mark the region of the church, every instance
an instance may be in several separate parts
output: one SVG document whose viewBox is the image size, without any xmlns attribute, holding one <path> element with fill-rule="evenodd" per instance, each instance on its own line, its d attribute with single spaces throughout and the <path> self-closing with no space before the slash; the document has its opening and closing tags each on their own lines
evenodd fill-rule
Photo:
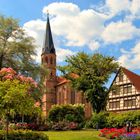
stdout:
<svg viewBox="0 0 140 140">
<path fill-rule="evenodd" d="M 84 104 L 85 116 L 86 118 L 90 118 L 92 113 L 92 111 L 91 104 L 87 102 L 83 94 L 82 93 L 75 90 L 70 86 L 70 81 L 66 79 L 63 77 L 58 77 L 56 74 L 56 60 L 57 58 L 55 48 L 51 31 L 50 20 L 49 22 L 49 17 L 48 15 L 47 20 L 45 35 L 45 38 L 41 56 L 41 62 L 43 66 L 44 67 L 48 70 L 48 74 L 45 77 L 44 86 L 45 84 L 46 90 L 46 91 L 43 96 L 42 101 L 43 106 L 42 107 L 43 112 L 44 116 L 47 116 L 49 111 L 53 105 L 58 104 L 58 105 L 71 104 Z"/>
<path fill-rule="evenodd" d="M 45 77 L 44 86 L 45 84 L 46 90 L 46 91 L 43 96 L 42 101 L 42 105 L 43 103 L 42 109 L 44 114 L 47 118 L 48 113 L 52 106 L 56 104 L 60 105 L 71 104 L 84 104 L 85 116 L 86 118 L 90 118 L 92 114 L 92 108 L 90 103 L 86 101 L 85 97 L 84 96 L 81 92 L 75 90 L 70 86 L 70 82 L 69 80 L 64 78 L 65 77 L 60 77 L 56 75 L 56 60 L 57 58 L 54 44 L 50 25 L 49 17 L 48 15 L 47 20 L 45 38 L 41 56 L 41 62 L 44 67 L 48 70 L 48 74 Z M 110 87 L 106 109 L 108 111 L 121 112 L 119 111 L 135 110 L 140 109 L 140 76 L 130 71 L 125 68 L 121 67 L 115 77 Z"/>
</svg>

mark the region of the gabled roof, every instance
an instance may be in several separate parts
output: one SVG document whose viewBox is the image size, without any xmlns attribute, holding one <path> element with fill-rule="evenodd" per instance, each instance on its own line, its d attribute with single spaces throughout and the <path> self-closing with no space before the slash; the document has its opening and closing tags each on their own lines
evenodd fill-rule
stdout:
<svg viewBox="0 0 140 140">
<path fill-rule="evenodd" d="M 69 83 L 71 81 L 69 80 L 64 77 L 57 77 L 57 83 L 58 81 L 57 86 L 62 84 Z M 71 72 L 70 77 L 74 78 L 78 78 L 79 76 L 76 74 L 72 73 Z"/>
<path fill-rule="evenodd" d="M 140 76 L 134 73 L 123 67 L 122 68 L 122 69 L 124 73 L 135 87 L 139 92 L 140 90 Z"/>
<path fill-rule="evenodd" d="M 57 77 L 57 83 L 58 81 L 57 86 L 63 84 L 70 82 L 70 81 L 63 77 Z"/>
<path fill-rule="evenodd" d="M 46 53 L 49 54 L 51 53 L 52 55 L 52 53 L 55 54 L 55 50 L 52 36 L 50 24 L 49 18 L 49 14 L 48 13 L 47 19 L 46 30 L 45 35 L 44 46 L 43 44 L 42 54 Z"/>
</svg>

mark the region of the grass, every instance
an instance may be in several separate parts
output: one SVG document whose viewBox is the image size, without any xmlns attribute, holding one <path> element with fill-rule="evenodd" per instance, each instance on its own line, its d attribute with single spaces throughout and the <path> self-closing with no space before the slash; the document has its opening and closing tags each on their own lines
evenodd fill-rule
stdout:
<svg viewBox="0 0 140 140">
<path fill-rule="evenodd" d="M 82 130 L 80 131 L 52 131 L 44 132 L 49 136 L 49 140 L 105 140 L 105 139 L 98 136 L 99 132 L 100 131 L 90 130 Z"/>
</svg>

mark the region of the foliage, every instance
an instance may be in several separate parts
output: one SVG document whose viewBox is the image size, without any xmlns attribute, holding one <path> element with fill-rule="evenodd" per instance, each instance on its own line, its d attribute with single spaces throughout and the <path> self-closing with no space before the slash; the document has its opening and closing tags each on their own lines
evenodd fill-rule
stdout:
<svg viewBox="0 0 140 140">
<path fill-rule="evenodd" d="M 9 119 L 11 116 L 16 114 L 27 115 L 34 113 L 39 113 L 40 111 L 39 107 L 35 106 L 35 100 L 33 95 L 32 95 L 37 87 L 37 83 L 30 77 L 26 77 L 22 75 L 18 75 L 12 68 L 2 68 L 0 71 L 0 105 L 1 115 L 5 120 L 6 118 L 6 134 L 8 134 L 8 131 Z"/>
<path fill-rule="evenodd" d="M 111 113 L 105 112 L 101 112 L 97 114 L 94 113 L 91 119 L 89 120 L 91 121 L 88 121 L 86 126 L 92 128 L 96 128 L 96 124 L 98 123 L 99 124 L 99 128 L 109 127 L 110 128 L 114 127 L 115 128 L 121 128 L 126 126 L 126 122 L 128 121 L 132 123 L 132 127 L 138 127 L 140 124 L 140 111 L 126 111 L 128 112 L 117 113 L 109 112 Z"/>
<path fill-rule="evenodd" d="M 17 71 L 27 76 L 28 75 L 35 77 L 37 76 L 40 68 L 38 64 L 35 61 L 36 52 L 36 48 L 33 38 L 27 36 L 27 35 L 24 31 L 19 25 L 18 20 L 15 19 L 11 17 L 8 17 L 0 16 L 0 69 L 4 67 L 11 67 Z"/>
<path fill-rule="evenodd" d="M 58 130 L 56 131 L 60 130 L 58 131 L 63 130 L 75 130 L 79 129 L 78 123 L 74 122 L 68 122 L 62 121 L 60 122 L 54 122 L 52 125 L 51 129 L 54 130 Z"/>
<path fill-rule="evenodd" d="M 33 111 L 34 109 L 36 112 L 35 101 L 32 95 L 34 91 L 37 87 L 37 83 L 31 78 L 29 77 L 25 77 L 21 75 L 18 75 L 13 69 L 9 68 L 2 68 L 0 71 L 0 106 L 1 114 L 5 115 L 3 116 L 10 115 L 16 113 L 27 115 L 27 114 L 31 114 Z"/>
<path fill-rule="evenodd" d="M 57 129 L 61 130 L 78 129 L 82 128 L 84 123 L 85 118 L 84 116 L 84 112 L 83 105 L 54 105 L 50 111 L 49 112 L 48 118 L 49 120 L 50 121 L 54 123 L 52 124 L 51 128 L 56 130 Z"/>
<path fill-rule="evenodd" d="M 48 136 L 44 133 L 38 132 L 28 131 L 24 131 L 20 130 L 18 131 L 10 131 L 8 135 L 8 140 L 18 140 L 16 139 L 21 140 L 48 140 Z M 5 133 L 2 131 L 0 131 L 0 140 L 5 140 Z"/>
<path fill-rule="evenodd" d="M 105 112 L 99 112 L 101 113 L 96 114 L 98 113 L 93 113 L 92 117 L 90 121 L 91 124 L 89 124 L 93 127 L 91 128 L 103 128 L 107 126 L 107 118 L 109 115 L 109 113 Z"/>
<path fill-rule="evenodd" d="M 49 128 L 47 124 L 43 124 L 29 123 L 10 123 L 9 128 L 11 130 L 30 130 L 43 131 L 47 131 Z"/>
<path fill-rule="evenodd" d="M 115 72 L 118 67 L 118 63 L 115 61 L 114 57 L 104 56 L 101 54 L 95 53 L 97 54 L 91 55 L 89 55 L 85 53 L 78 53 L 77 55 L 71 56 L 66 59 L 67 65 L 65 66 L 60 66 L 58 67 L 59 69 L 66 78 L 71 80 L 72 86 L 78 90 L 83 92 L 85 95 L 88 101 L 90 101 L 92 105 L 93 109 L 94 112 L 98 113 L 102 110 L 104 110 L 106 106 L 106 102 L 108 93 L 107 87 L 105 85 L 108 81 L 112 73 Z M 77 76 L 72 76 L 72 74 L 74 74 Z"/>
<path fill-rule="evenodd" d="M 54 105 L 49 112 L 48 118 L 50 121 L 57 122 L 65 120 L 66 121 L 73 122 L 71 121 L 75 122 L 80 123 L 84 121 L 84 109 L 82 105 Z"/>
</svg>

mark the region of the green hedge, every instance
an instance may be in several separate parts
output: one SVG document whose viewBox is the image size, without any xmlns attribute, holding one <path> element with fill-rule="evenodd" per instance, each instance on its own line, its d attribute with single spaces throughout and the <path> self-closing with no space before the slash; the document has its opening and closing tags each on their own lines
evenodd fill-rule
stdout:
<svg viewBox="0 0 140 140">
<path fill-rule="evenodd" d="M 64 121 L 75 122 L 80 123 L 84 121 L 85 117 L 84 119 L 84 109 L 83 105 L 73 105 L 69 104 L 71 105 L 54 105 L 50 111 L 49 112 L 48 118 L 50 121 L 57 122 L 62 121 L 66 120 Z"/>
<path fill-rule="evenodd" d="M 117 113 L 109 112 L 111 113 L 107 112 L 101 112 L 97 114 L 94 113 L 91 119 L 91 120 L 86 123 L 86 127 L 95 128 L 97 127 L 97 123 L 99 127 L 100 128 L 109 127 L 109 128 L 114 127 L 118 128 L 127 126 L 126 125 L 127 120 L 128 121 L 132 122 L 133 127 L 136 127 L 140 125 L 140 111 L 128 111 L 126 112 Z"/>
<path fill-rule="evenodd" d="M 66 124 L 64 129 L 67 127 L 69 127 L 66 129 L 69 129 L 72 128 L 67 126 L 71 126 L 72 123 L 75 127 L 76 126 L 78 127 L 74 129 L 79 129 L 83 127 L 85 121 L 84 106 L 82 105 L 74 105 L 68 104 L 70 105 L 54 105 L 50 111 L 49 110 L 48 120 L 51 122 L 53 122 L 54 126 L 58 126 L 59 122 L 61 124 Z M 69 123 L 71 124 L 68 124 Z"/>
<path fill-rule="evenodd" d="M 20 130 L 21 131 L 10 131 L 8 135 L 8 140 L 49 140 L 48 137 L 45 133 L 39 132 L 28 131 L 24 131 Z M 0 140 L 5 140 L 5 134 L 6 136 L 5 132 L 6 131 L 0 131 Z"/>
</svg>

